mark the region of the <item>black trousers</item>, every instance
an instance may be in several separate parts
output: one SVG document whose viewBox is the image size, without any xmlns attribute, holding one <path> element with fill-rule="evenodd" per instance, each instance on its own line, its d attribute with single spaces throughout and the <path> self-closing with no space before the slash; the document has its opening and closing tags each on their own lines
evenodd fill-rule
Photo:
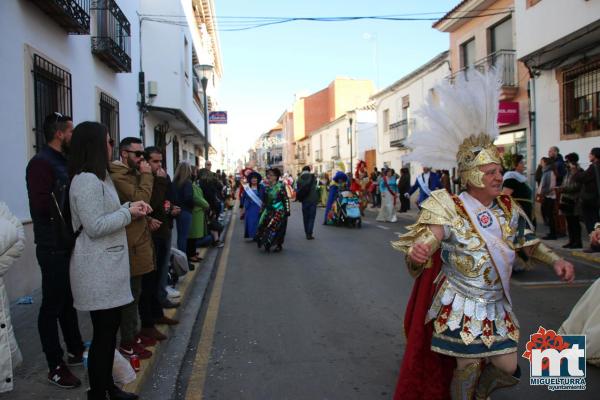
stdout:
<svg viewBox="0 0 600 400">
<path fill-rule="evenodd" d="M 582 214 L 583 220 L 587 231 L 589 235 L 594 229 L 595 223 L 600 222 L 599 212 L 598 208 L 594 207 L 582 207 Z"/>
<path fill-rule="evenodd" d="M 70 253 L 66 251 L 56 251 L 46 247 L 36 246 L 36 256 L 41 269 L 42 281 L 42 301 L 38 317 L 38 329 L 43 351 L 46 357 L 50 371 L 63 363 L 63 350 L 60 343 L 57 321 L 61 328 L 68 352 L 72 354 L 80 354 L 84 348 L 79 328 L 77 314 L 73 306 L 73 300 L 70 283 L 69 270 Z"/>
<path fill-rule="evenodd" d="M 579 216 L 565 216 L 567 222 L 567 226 L 569 239 L 569 244 L 575 244 L 579 245 L 582 243 L 581 238 L 581 227 L 579 219 Z"/>
<path fill-rule="evenodd" d="M 410 198 L 408 198 L 404 197 L 404 193 L 401 193 L 399 197 L 401 206 L 400 207 L 400 212 L 407 212 L 409 209 L 410 211 Z"/>
<path fill-rule="evenodd" d="M 313 233 L 314 225 L 316 216 L 317 208 L 317 202 L 302 202 L 302 209 L 304 229 L 306 235 L 312 235 Z"/>
<path fill-rule="evenodd" d="M 159 300 L 159 294 L 157 290 L 159 276 L 156 270 L 153 270 L 152 272 L 144 274 L 142 277 L 142 288 L 138 307 L 141 325 L 142 328 L 149 328 L 153 327 L 155 323 L 154 321 L 163 315 L 163 311 L 162 306 Z"/>
<path fill-rule="evenodd" d="M 554 216 L 554 209 L 555 199 L 545 197 L 543 201 L 541 207 L 542 214 L 546 223 L 549 227 L 550 231 L 549 236 L 556 236 L 556 222 Z"/>
<path fill-rule="evenodd" d="M 90 388 L 90 392 L 99 396 L 105 393 L 114 386 L 112 371 L 117 338 L 117 332 L 119 328 L 121 317 L 121 307 L 116 308 L 92 311 L 90 313 L 93 329 L 93 337 L 88 355 L 88 373 Z"/>
</svg>

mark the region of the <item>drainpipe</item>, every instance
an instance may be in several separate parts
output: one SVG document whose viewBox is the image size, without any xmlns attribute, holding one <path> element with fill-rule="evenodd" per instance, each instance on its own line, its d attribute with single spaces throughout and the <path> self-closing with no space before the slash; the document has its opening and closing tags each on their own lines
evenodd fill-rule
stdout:
<svg viewBox="0 0 600 400">
<path fill-rule="evenodd" d="M 535 80 L 538 75 L 539 77 L 539 72 L 533 70 L 526 62 L 525 64 L 529 72 L 530 78 L 528 82 L 528 90 L 529 110 L 530 138 L 528 159 L 528 163 L 527 167 L 530 175 L 529 181 L 530 187 L 535 188 L 535 169 L 537 157 L 537 118 L 536 99 Z M 532 202 L 534 199 L 535 194 L 532 194 Z"/>
</svg>

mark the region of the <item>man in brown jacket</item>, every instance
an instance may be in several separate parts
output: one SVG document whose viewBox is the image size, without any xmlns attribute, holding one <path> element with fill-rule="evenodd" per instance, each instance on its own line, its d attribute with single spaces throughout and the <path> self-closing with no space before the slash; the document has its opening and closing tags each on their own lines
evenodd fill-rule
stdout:
<svg viewBox="0 0 600 400">
<path fill-rule="evenodd" d="M 119 350 L 125 357 L 130 357 L 135 354 L 139 359 L 147 359 L 153 354 L 144 347 L 156 344 L 155 339 L 138 336 L 138 322 L 139 318 L 138 305 L 141 293 L 143 275 L 152 272 L 154 268 L 154 253 L 151 234 L 147 219 L 141 218 L 132 221 L 126 228 L 130 261 L 131 285 L 134 302 L 123 307 L 120 327 L 121 339 Z M 154 179 L 150 166 L 143 158 L 144 153 L 141 140 L 133 137 L 127 137 L 120 142 L 119 147 L 120 160 L 113 161 L 110 166 L 110 175 L 118 193 L 121 202 L 143 201 L 150 203 Z"/>
</svg>

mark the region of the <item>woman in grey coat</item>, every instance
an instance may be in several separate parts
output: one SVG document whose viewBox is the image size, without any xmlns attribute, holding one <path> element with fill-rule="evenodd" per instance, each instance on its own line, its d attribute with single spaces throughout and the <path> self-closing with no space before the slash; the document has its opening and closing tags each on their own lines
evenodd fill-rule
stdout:
<svg viewBox="0 0 600 400">
<path fill-rule="evenodd" d="M 88 355 L 88 371 L 90 387 L 88 400 L 104 399 L 137 399 L 136 395 L 124 392 L 115 386 L 112 377 L 113 360 L 121 313 L 119 308 L 133 301 L 129 280 L 130 269 L 125 228 L 133 219 L 144 216 L 151 211 L 150 206 L 143 202 L 120 204 L 118 195 L 107 171 L 113 143 L 105 126 L 95 122 L 83 122 L 74 129 L 71 144 L 69 172 L 72 179 L 69 196 L 73 227 L 78 234 L 70 263 L 70 278 L 75 308 L 82 311 L 90 311 L 93 328 L 93 338 Z"/>
</svg>

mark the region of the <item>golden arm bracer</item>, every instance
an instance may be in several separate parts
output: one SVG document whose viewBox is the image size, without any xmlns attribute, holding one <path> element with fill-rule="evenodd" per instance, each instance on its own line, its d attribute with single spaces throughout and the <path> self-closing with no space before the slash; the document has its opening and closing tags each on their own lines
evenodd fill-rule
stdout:
<svg viewBox="0 0 600 400">
<path fill-rule="evenodd" d="M 539 243 L 534 249 L 531 257 L 539 261 L 548 265 L 553 266 L 555 262 L 561 259 L 558 255 L 543 243 Z"/>
</svg>

